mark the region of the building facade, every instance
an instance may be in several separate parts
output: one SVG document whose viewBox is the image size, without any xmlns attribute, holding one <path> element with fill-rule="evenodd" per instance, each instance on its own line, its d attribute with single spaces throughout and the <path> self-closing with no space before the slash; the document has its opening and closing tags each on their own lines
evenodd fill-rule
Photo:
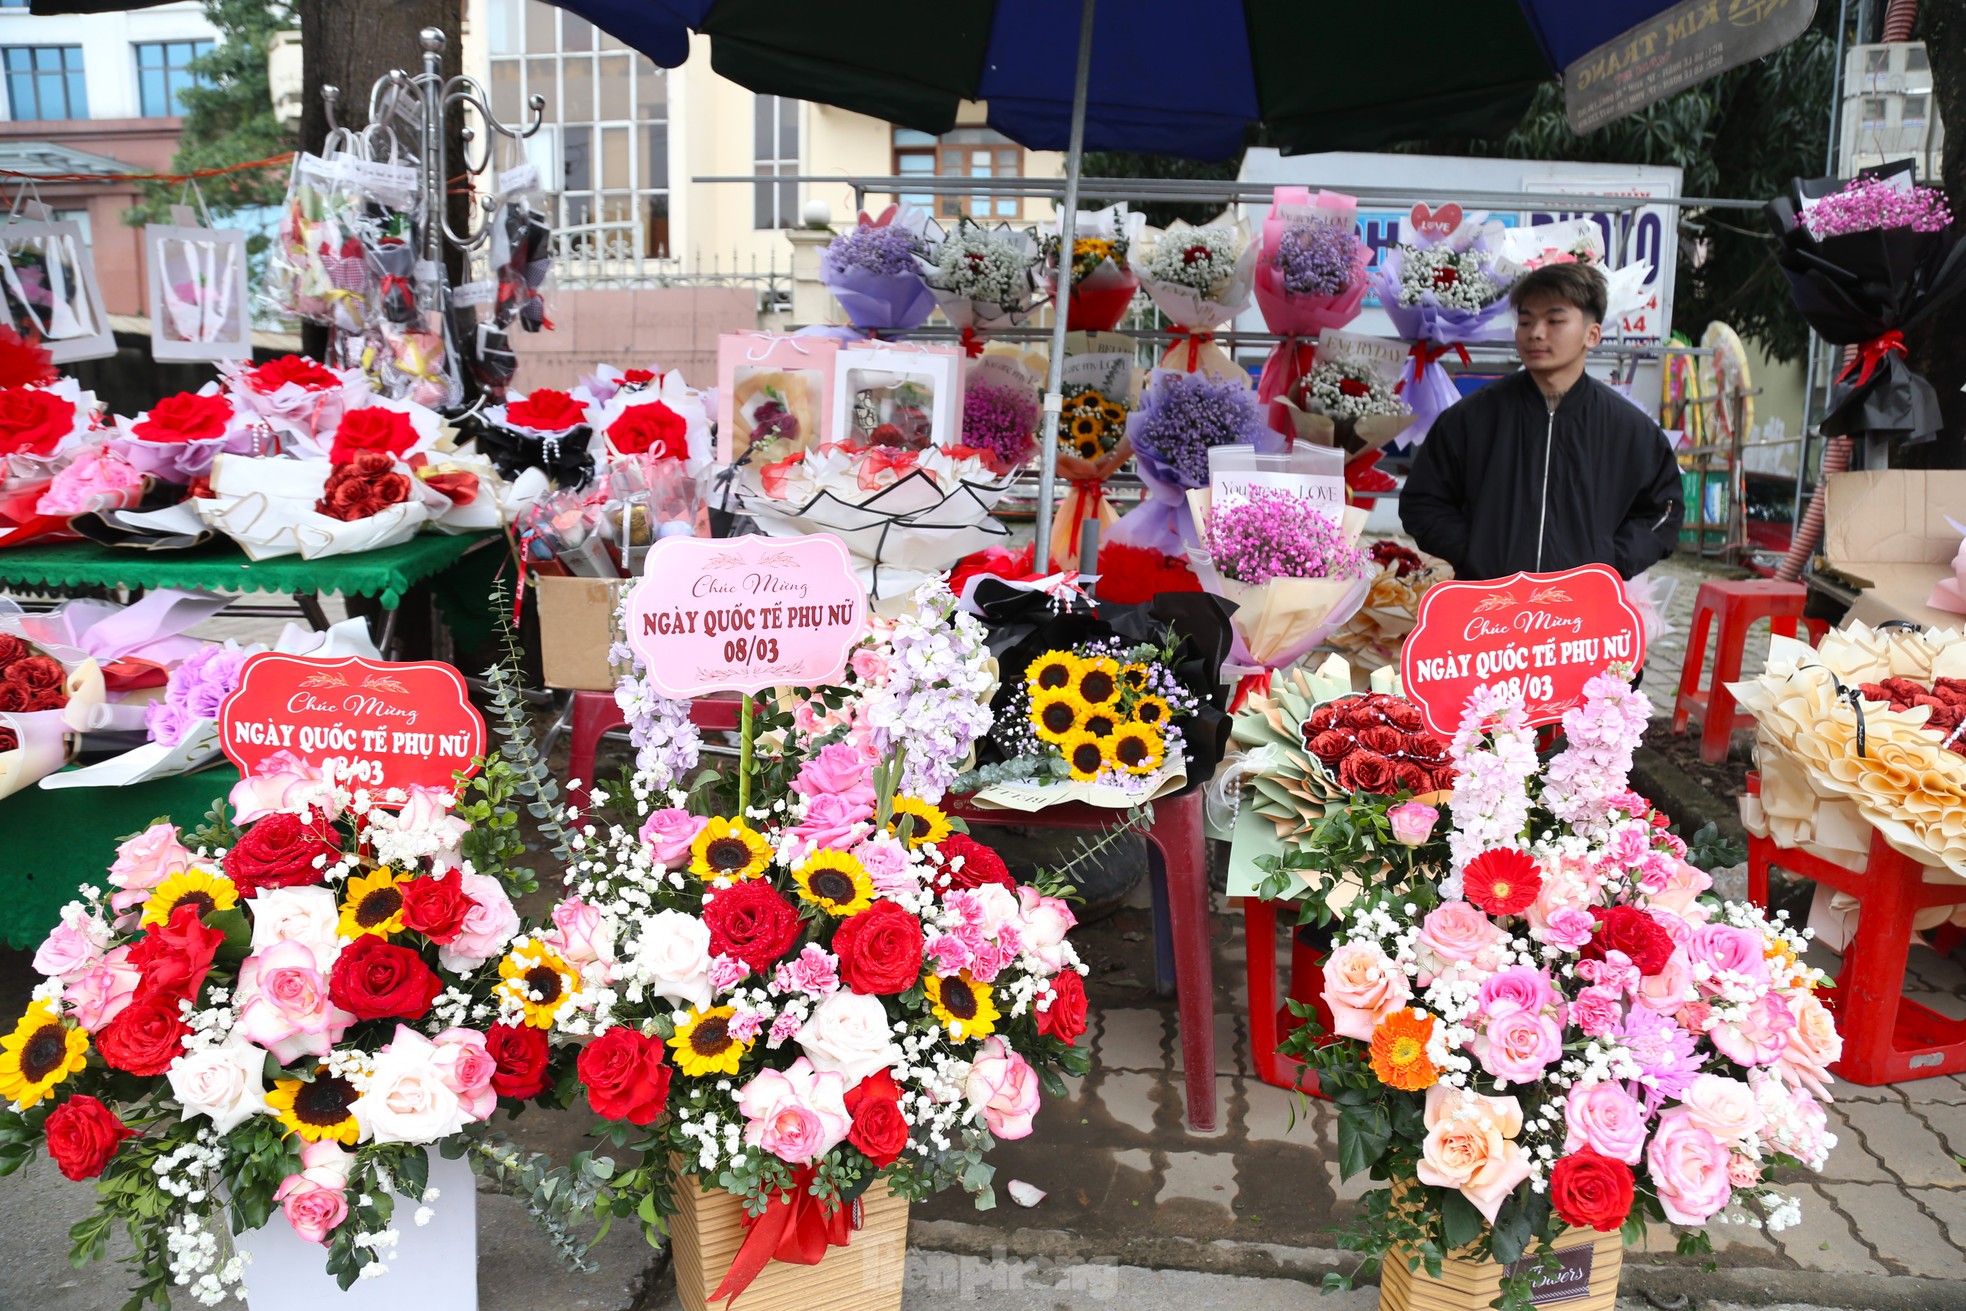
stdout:
<svg viewBox="0 0 1966 1311">
<path fill-rule="evenodd" d="M 68 16 L 34 16 L 25 0 L 0 0 L 0 92 L 5 104 L 0 127 L 0 168 L 50 177 L 119 178 L 126 174 L 167 171 L 176 151 L 182 123 L 179 94 L 194 81 L 187 64 L 211 48 L 219 35 L 193 0 L 142 10 Z M 137 182 L 49 180 L 32 188 L 57 218 L 77 220 L 91 242 L 106 308 L 113 314 L 144 314 L 145 273 L 141 229 L 127 226 L 123 216 L 142 194 Z"/>
</svg>

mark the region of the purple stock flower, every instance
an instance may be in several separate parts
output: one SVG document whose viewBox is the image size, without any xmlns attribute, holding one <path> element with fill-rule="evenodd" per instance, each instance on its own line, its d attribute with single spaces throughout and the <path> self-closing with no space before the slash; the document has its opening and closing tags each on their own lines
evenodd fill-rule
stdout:
<svg viewBox="0 0 1966 1311">
<path fill-rule="evenodd" d="M 1278 245 L 1275 262 L 1283 274 L 1284 290 L 1290 294 L 1335 296 L 1347 290 L 1360 274 L 1357 253 L 1362 244 L 1351 226 L 1320 223 L 1308 223 L 1289 226 Z"/>
<path fill-rule="evenodd" d="M 1258 586 L 1278 578 L 1362 578 L 1373 568 L 1367 556 L 1353 546 L 1340 527 L 1305 499 L 1277 488 L 1253 487 L 1248 499 L 1209 513 L 1207 524 L 1207 545 L 1215 565 L 1225 577 Z"/>
<path fill-rule="evenodd" d="M 1199 372 L 1190 374 L 1162 373 L 1144 396 L 1131 432 L 1136 450 L 1158 462 L 1185 487 L 1198 488 L 1208 484 L 1208 448 L 1221 444 L 1253 444 L 1264 427 L 1255 392 L 1235 379 L 1219 380 Z"/>
<path fill-rule="evenodd" d="M 225 699 L 237 688 L 241 668 L 250 653 L 231 645 L 202 647 L 170 673 L 164 697 L 146 706 L 145 723 L 150 740 L 175 747 L 198 719 L 215 720 Z"/>
</svg>

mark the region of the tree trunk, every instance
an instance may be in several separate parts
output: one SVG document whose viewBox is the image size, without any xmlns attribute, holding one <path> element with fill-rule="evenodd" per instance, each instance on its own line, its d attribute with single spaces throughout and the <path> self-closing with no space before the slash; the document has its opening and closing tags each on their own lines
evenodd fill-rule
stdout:
<svg viewBox="0 0 1966 1311">
<path fill-rule="evenodd" d="M 463 0 L 297 0 L 305 61 L 300 142 L 303 150 L 320 150 L 330 126 L 320 88 L 331 85 L 340 89 L 334 116 L 341 127 L 358 130 L 367 125 L 370 94 L 375 82 L 396 68 L 414 74 L 422 72 L 421 29 L 434 26 L 446 35 L 442 69 L 446 78 L 460 74 Z M 326 354 L 327 329 L 310 323 L 304 327 L 303 340 L 307 353 L 321 359 Z M 462 143 L 455 120 L 450 127 L 447 149 L 454 176 L 462 155 Z M 450 196 L 451 222 L 455 228 L 464 221 L 468 196 Z M 455 286 L 462 268 L 454 253 L 447 257 Z"/>
<path fill-rule="evenodd" d="M 1940 179 L 1958 227 L 1966 224 L 1966 7 L 1953 0 L 1926 0 L 1921 13 L 1922 38 L 1926 43 L 1933 78 L 1937 116 L 1947 129 Z M 1945 428 L 1935 442 L 1909 452 L 1913 462 L 1923 467 L 1966 468 L 1966 397 L 1960 390 L 1966 382 L 1966 296 L 1961 296 L 1940 309 L 1908 336 L 1911 366 L 1930 381 L 1936 389 L 1945 419 Z"/>
</svg>

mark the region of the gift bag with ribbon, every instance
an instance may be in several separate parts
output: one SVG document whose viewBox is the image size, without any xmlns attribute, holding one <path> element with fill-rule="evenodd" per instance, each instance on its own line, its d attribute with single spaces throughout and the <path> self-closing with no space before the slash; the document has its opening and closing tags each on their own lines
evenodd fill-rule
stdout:
<svg viewBox="0 0 1966 1311">
<path fill-rule="evenodd" d="M 717 463 L 769 463 L 826 442 L 832 413 L 833 365 L 841 343 L 831 338 L 761 333 L 725 333 L 718 337 L 717 432 Z"/>
<path fill-rule="evenodd" d="M 91 247 L 76 222 L 55 220 L 29 182 L 17 191 L 0 226 L 0 300 L 10 325 L 20 336 L 42 343 L 57 364 L 113 356 L 117 349 L 99 289 Z"/>
<path fill-rule="evenodd" d="M 1305 187 L 1277 187 L 1262 229 L 1260 254 L 1255 268 L 1253 292 L 1269 331 L 1283 337 L 1267 359 L 1258 382 L 1258 398 L 1265 402 L 1287 394 L 1297 379 L 1310 368 L 1318 333 L 1347 325 L 1359 313 L 1367 287 L 1366 275 L 1372 253 L 1358 235 L 1355 197 L 1322 190 L 1313 197 Z"/>
<path fill-rule="evenodd" d="M 151 346 L 153 358 L 162 361 L 248 360 L 252 353 L 246 242 L 244 230 L 215 228 L 196 182 L 187 182 L 186 189 L 197 205 L 174 204 L 171 225 L 147 224 L 144 232 L 151 312 Z"/>
</svg>

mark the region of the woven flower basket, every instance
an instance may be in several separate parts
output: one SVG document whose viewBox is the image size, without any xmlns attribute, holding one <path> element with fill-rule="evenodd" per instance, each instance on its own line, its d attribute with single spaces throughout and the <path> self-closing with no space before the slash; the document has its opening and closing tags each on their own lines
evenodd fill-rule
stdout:
<svg viewBox="0 0 1966 1311">
<path fill-rule="evenodd" d="M 861 1222 L 847 1246 L 830 1248 L 818 1265 L 769 1262 L 736 1300 L 742 1311 L 899 1311 L 902 1302 L 909 1208 L 907 1199 L 892 1194 L 885 1183 L 877 1182 L 863 1195 Z M 743 1207 L 739 1197 L 722 1191 L 703 1193 L 695 1176 L 683 1176 L 675 1184 L 677 1210 L 670 1222 L 673 1262 L 683 1311 L 699 1311 L 726 1305 L 707 1301 L 725 1277 L 744 1240 Z"/>
<path fill-rule="evenodd" d="M 1379 1305 L 1381 1311 L 1485 1311 L 1498 1295 L 1507 1267 L 1490 1260 L 1473 1260 L 1450 1256 L 1443 1261 L 1440 1279 L 1431 1278 L 1424 1266 L 1409 1271 L 1404 1252 L 1389 1253 L 1381 1273 Z M 1623 1256 L 1622 1234 L 1570 1228 L 1553 1243 L 1564 1265 L 1561 1271 L 1540 1280 L 1532 1293 L 1532 1306 L 1562 1307 L 1565 1311 L 1614 1311 Z M 1534 1256 L 1524 1256 L 1525 1263 L 1538 1259 Z"/>
</svg>

